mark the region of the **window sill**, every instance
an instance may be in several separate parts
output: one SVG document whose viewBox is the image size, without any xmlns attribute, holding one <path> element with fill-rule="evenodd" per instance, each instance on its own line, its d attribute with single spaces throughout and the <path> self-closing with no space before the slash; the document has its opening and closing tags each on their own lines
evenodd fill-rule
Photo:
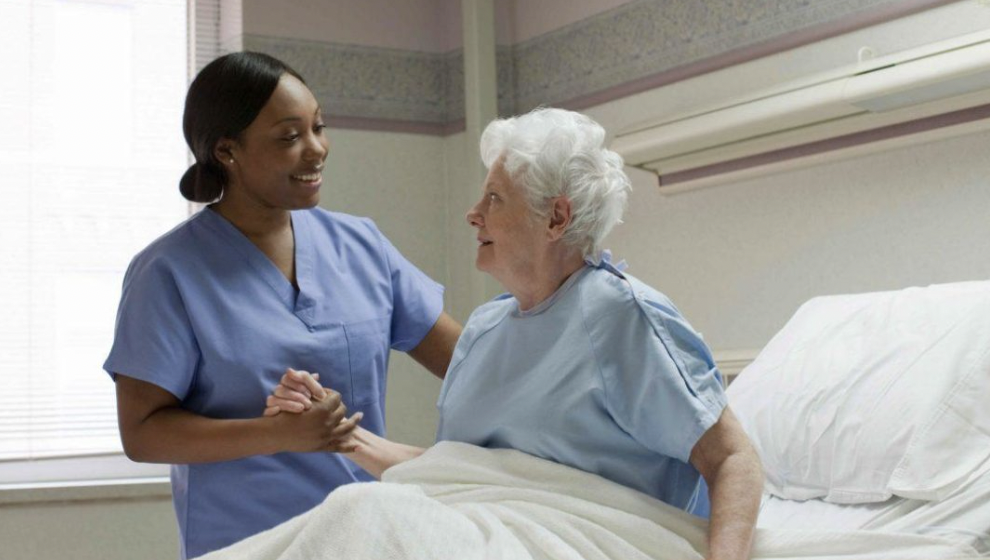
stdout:
<svg viewBox="0 0 990 560">
<path fill-rule="evenodd" d="M 125 501 L 171 498 L 171 490 L 168 477 L 150 477 L 144 478 L 72 482 L 73 481 L 8 484 L 0 484 L 0 507 L 29 504 L 68 502 Z"/>
</svg>

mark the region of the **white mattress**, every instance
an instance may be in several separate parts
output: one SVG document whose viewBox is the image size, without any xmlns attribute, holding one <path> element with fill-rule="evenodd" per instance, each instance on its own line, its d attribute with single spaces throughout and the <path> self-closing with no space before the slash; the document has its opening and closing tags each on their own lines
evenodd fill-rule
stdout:
<svg viewBox="0 0 990 560">
<path fill-rule="evenodd" d="M 970 481 L 945 499 L 937 502 L 931 502 L 894 497 L 884 502 L 863 504 L 834 504 L 819 500 L 793 501 L 767 495 L 762 502 L 758 527 L 798 529 L 841 530 L 859 529 L 943 536 L 971 546 L 982 555 L 990 555 L 990 462 L 986 462 L 972 477 Z"/>
</svg>

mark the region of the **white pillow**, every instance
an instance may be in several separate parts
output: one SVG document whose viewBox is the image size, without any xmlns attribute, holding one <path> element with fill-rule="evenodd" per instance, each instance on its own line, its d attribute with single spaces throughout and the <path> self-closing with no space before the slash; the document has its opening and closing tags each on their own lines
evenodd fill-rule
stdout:
<svg viewBox="0 0 990 560">
<path fill-rule="evenodd" d="M 727 389 L 729 402 L 752 439 L 764 463 L 769 492 L 783 498 L 800 500 L 819 498 L 836 503 L 861 503 L 887 500 L 891 495 L 937 501 L 957 487 L 990 455 L 990 282 L 967 282 L 868 294 L 820 297 L 808 301 Z"/>
</svg>

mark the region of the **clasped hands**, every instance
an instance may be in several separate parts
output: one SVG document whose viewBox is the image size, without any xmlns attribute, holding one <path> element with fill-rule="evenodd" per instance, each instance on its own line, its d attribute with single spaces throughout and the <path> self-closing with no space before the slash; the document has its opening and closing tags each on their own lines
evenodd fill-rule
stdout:
<svg viewBox="0 0 990 560">
<path fill-rule="evenodd" d="M 360 411 L 348 418 L 347 409 L 338 392 L 323 387 L 318 383 L 319 374 L 288 368 L 273 393 L 267 397 L 264 415 L 284 425 L 290 437 L 290 451 L 303 452 L 325 451 L 346 453 L 355 452 L 357 445 L 353 435 L 363 415 Z"/>
</svg>

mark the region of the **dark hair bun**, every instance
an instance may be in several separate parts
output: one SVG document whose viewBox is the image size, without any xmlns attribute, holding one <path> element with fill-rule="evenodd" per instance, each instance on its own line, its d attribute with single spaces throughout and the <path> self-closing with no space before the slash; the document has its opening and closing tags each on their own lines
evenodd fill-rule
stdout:
<svg viewBox="0 0 990 560">
<path fill-rule="evenodd" d="M 180 193 L 189 201 L 201 203 L 209 203 L 218 199 L 222 193 L 222 178 L 212 170 L 210 165 L 205 165 L 197 162 L 185 172 L 180 181 Z"/>
</svg>

